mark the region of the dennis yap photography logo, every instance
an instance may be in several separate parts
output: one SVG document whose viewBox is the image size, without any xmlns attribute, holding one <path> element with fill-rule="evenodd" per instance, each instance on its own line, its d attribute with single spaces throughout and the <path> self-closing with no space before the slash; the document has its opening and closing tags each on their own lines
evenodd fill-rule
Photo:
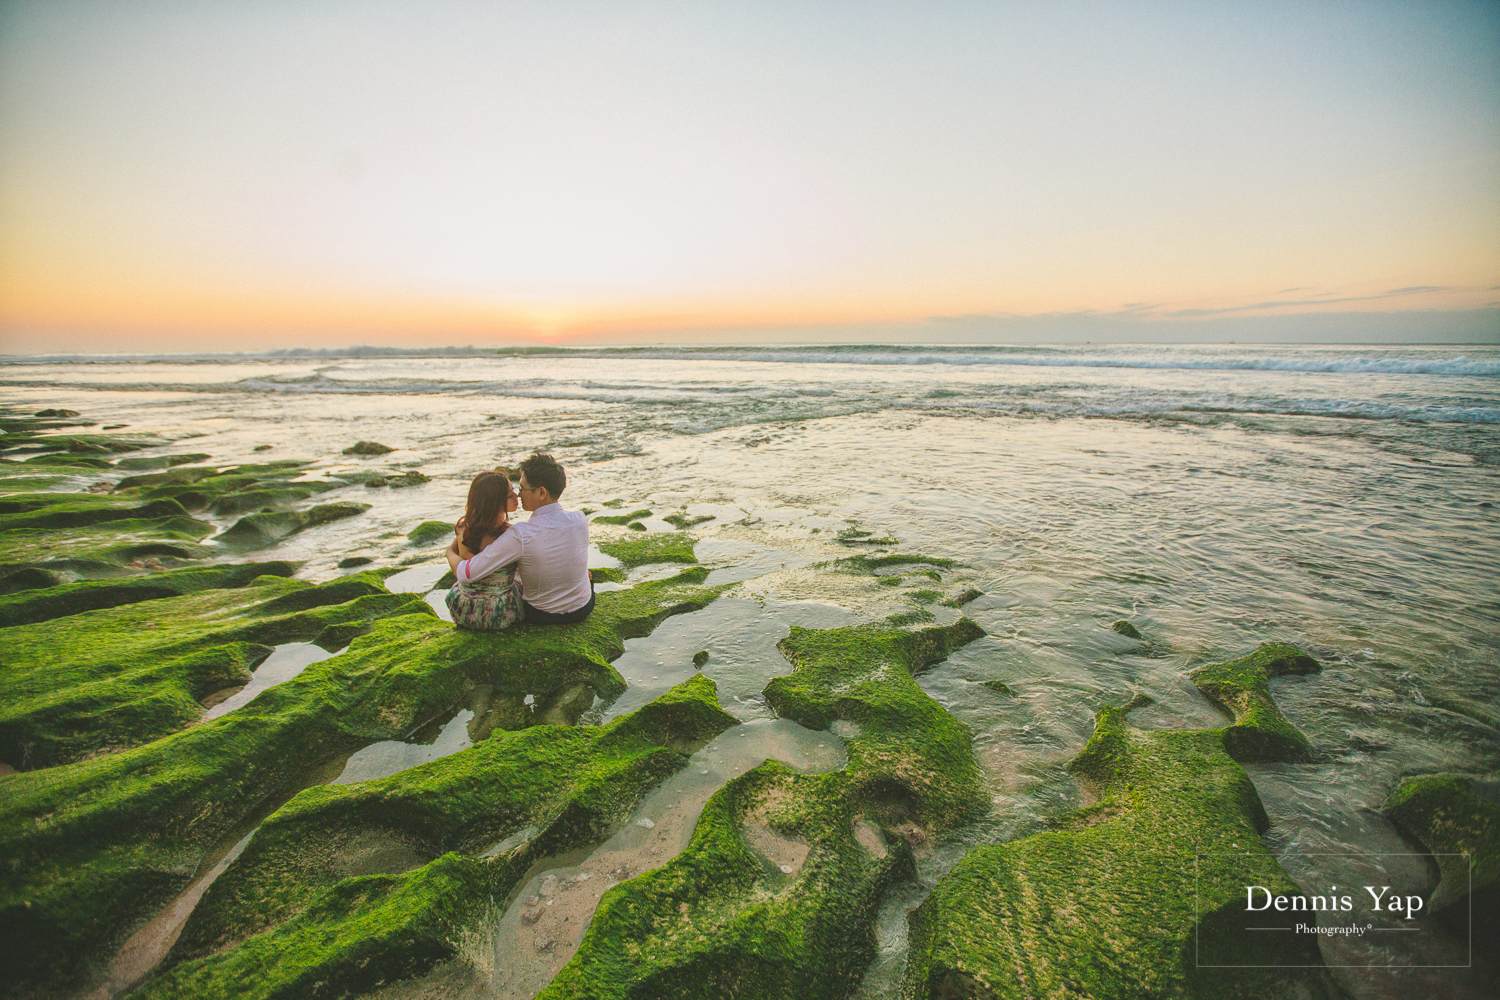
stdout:
<svg viewBox="0 0 1500 1000">
<path fill-rule="evenodd" d="M 1253 913 L 1273 910 L 1277 912 L 1336 913 L 1354 911 L 1354 901 L 1350 895 L 1293 895 L 1273 894 L 1272 889 L 1259 885 L 1246 885 L 1245 913 Z M 1391 894 L 1389 885 L 1378 887 L 1367 885 L 1362 887 L 1371 898 L 1370 911 L 1398 914 L 1407 920 L 1412 920 L 1425 904 L 1422 896 Z M 1298 922 L 1293 928 L 1296 932 L 1328 935 L 1355 934 L 1361 935 L 1374 929 L 1375 923 L 1328 926 Z M 1338 886 L 1330 886 L 1330 892 L 1337 892 Z"/>
<path fill-rule="evenodd" d="M 1319 966 L 1357 968 L 1458 968 L 1472 965 L 1471 904 L 1466 896 L 1458 905 L 1446 904 L 1438 914 L 1430 904 L 1435 880 L 1422 875 L 1445 866 L 1472 874 L 1468 854 L 1340 854 L 1274 855 L 1247 853 L 1200 853 L 1195 856 L 1196 959 L 1200 968 L 1289 968 Z M 1339 882 L 1327 882 L 1327 890 L 1306 892 L 1289 876 L 1288 871 L 1339 873 Z"/>
</svg>

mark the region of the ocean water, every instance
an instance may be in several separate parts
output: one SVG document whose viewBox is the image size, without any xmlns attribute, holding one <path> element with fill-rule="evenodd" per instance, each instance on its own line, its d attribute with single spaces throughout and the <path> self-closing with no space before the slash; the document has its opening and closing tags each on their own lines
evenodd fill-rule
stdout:
<svg viewBox="0 0 1500 1000">
<path fill-rule="evenodd" d="M 1323 662 L 1323 674 L 1273 684 L 1279 706 L 1316 744 L 1317 762 L 1249 769 L 1274 823 L 1266 838 L 1306 886 L 1338 874 L 1327 854 L 1409 851 L 1377 810 L 1405 773 L 1500 768 L 1500 348 L 1216 347 L 761 347 L 325 353 L 237 357 L 8 359 L 0 371 L 4 400 L 17 407 L 73 407 L 91 419 L 173 439 L 160 452 L 208 452 L 216 465 L 300 457 L 316 477 L 354 468 L 418 468 L 433 481 L 400 491 L 350 486 L 322 496 L 372 503 L 371 512 L 291 537 L 265 556 L 305 560 L 302 576 L 330 578 L 340 558 L 365 554 L 381 565 L 432 563 L 435 551 L 412 549 L 404 533 L 423 519 L 454 520 L 473 473 L 548 449 L 569 468 L 565 507 L 652 509 L 647 528 L 664 531 L 669 513 L 713 518 L 691 529 L 715 581 L 737 584 L 724 600 L 631 643 L 617 665 L 632 689 L 584 721 L 627 711 L 692 673 L 691 654 L 705 648 L 725 707 L 750 723 L 771 718 L 759 689 L 787 668 L 774 646 L 791 625 L 826 627 L 914 609 L 921 590 L 985 592 L 965 610 L 989 633 L 923 677 L 924 689 L 972 728 L 993 796 L 993 814 L 929 849 L 920 860 L 922 882 L 894 894 L 880 923 L 882 952 L 865 985 L 865 997 L 893 996 L 905 952 L 904 914 L 971 844 L 1028 834 L 1082 799 L 1063 767 L 1088 739 L 1095 709 L 1145 691 L 1157 704 L 1131 717 L 1138 726 L 1221 725 L 1186 677 L 1187 670 L 1273 640 L 1299 644 Z M 961 565 L 893 587 L 833 570 L 826 561 L 872 549 L 839 541 L 853 530 L 895 540 L 883 548 L 956 560 Z M 1355 997 L 1408 996 L 1418 980 L 1355 969 L 1337 973 Z M 361 438 L 399 449 L 375 460 L 339 454 Z M 1128 616 L 1149 642 L 1136 644 L 1107 628 Z M 1389 945 L 1394 964 L 1413 961 L 1412 945 Z M 1017 692 L 1005 699 L 979 682 L 999 679 Z M 58 486 L 77 490 L 100 480 L 94 474 Z M 626 532 L 596 525 L 598 538 Z"/>
</svg>

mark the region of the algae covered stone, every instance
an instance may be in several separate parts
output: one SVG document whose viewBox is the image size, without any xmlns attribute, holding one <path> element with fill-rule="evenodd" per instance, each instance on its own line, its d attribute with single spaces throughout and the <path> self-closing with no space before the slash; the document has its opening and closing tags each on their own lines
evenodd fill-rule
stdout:
<svg viewBox="0 0 1500 1000">
<path fill-rule="evenodd" d="M 214 539 L 224 545 L 242 549 L 265 548 L 293 533 L 336 520 L 357 515 L 371 509 L 369 504 L 339 502 L 315 506 L 306 510 L 251 514 Z"/>
<path fill-rule="evenodd" d="M 713 515 L 700 515 L 690 517 L 682 513 L 674 513 L 662 519 L 682 531 L 715 519 Z"/>
<path fill-rule="evenodd" d="M 624 538 L 597 543 L 600 551 L 618 560 L 627 569 L 643 565 L 659 563 L 695 563 L 694 540 L 684 532 L 648 532 L 636 537 Z"/>
<path fill-rule="evenodd" d="M 202 699 L 215 690 L 246 683 L 273 643 L 314 638 L 331 623 L 352 620 L 364 622 L 411 604 L 409 595 L 388 595 L 376 574 L 362 574 L 319 587 L 266 574 L 243 580 L 258 568 L 203 570 L 198 580 L 170 573 L 164 587 L 182 587 L 182 593 L 0 629 L 0 658 L 8 666 L 0 675 L 0 759 L 20 770 L 57 765 L 108 749 L 116 750 L 148 743 L 199 719 Z M 237 578 L 256 586 L 233 588 L 203 586 Z M 271 564 L 270 573 L 289 572 L 290 564 Z M 64 591 L 91 586 L 74 584 L 56 589 Z"/>
<path fill-rule="evenodd" d="M 52 502 L 29 504 L 25 499 L 13 498 L 5 502 L 5 512 L 0 514 L 0 530 L 22 530 L 37 531 L 56 528 L 78 527 L 134 519 L 169 518 L 175 516 L 186 516 L 187 511 L 175 500 L 163 499 L 140 505 L 123 504 L 101 497 L 55 494 Z"/>
<path fill-rule="evenodd" d="M 368 622 L 371 630 L 338 655 L 313 664 L 233 712 L 125 751 L 5 778 L 6 794 L 0 802 L 0 860 L 13 874 L 0 897 L 0 922 L 13 946 L 0 955 L 0 976 L 24 989 L 58 991 L 79 983 L 143 921 L 183 889 L 209 849 L 275 797 L 289 793 L 321 766 L 377 740 L 399 738 L 449 708 L 476 683 L 534 692 L 585 681 L 609 698 L 624 686 L 609 662 L 623 651 L 624 639 L 649 633 L 666 616 L 702 608 L 720 591 L 700 585 L 707 571 L 695 568 L 675 578 L 602 595 L 588 621 L 566 626 L 523 626 L 500 633 L 466 633 L 437 618 L 419 597 L 384 593 L 378 572 L 354 574 L 318 587 L 272 578 L 246 590 L 261 591 L 256 613 L 223 613 L 239 591 L 211 591 L 69 617 L 78 646 L 119 647 L 111 661 L 77 659 L 78 671 L 94 670 L 101 680 L 124 685 L 141 681 L 165 690 L 187 683 L 182 677 L 138 677 L 128 666 L 141 669 L 233 643 L 310 641 L 332 625 Z M 181 605 L 170 628 L 146 628 L 150 605 Z M 49 622 L 0 630 L 3 641 L 58 624 Z M 30 649 L 55 648 L 66 636 L 33 634 Z M 377 590 L 334 605 L 317 603 L 328 596 L 348 597 L 363 585 Z"/>
<path fill-rule="evenodd" d="M 0 597 L 0 628 L 23 624 L 31 624 L 69 615 L 164 597 L 178 596 L 202 590 L 241 587 L 262 576 L 290 577 L 297 567 L 295 563 L 277 561 L 174 570 L 123 579 L 81 581 L 47 588 L 31 589 L 18 594 Z"/>
<path fill-rule="evenodd" d="M 209 997 L 261 998 L 346 997 L 375 989 L 384 983 L 422 974 L 437 963 L 455 957 L 462 942 L 493 904 L 492 864 L 452 852 L 416 870 L 400 874 L 379 874 L 348 878 L 329 889 L 288 923 L 219 955 L 184 964 L 152 980 L 130 995 L 147 1000 L 198 1000 Z"/>
<path fill-rule="evenodd" d="M 174 499 L 190 510 L 207 509 L 222 516 L 249 511 L 287 508 L 317 494 L 346 485 L 342 479 L 303 479 L 307 463 L 294 460 L 239 465 L 220 470 L 210 467 L 176 467 L 163 472 L 122 479 L 116 486 L 116 495 Z"/>
<path fill-rule="evenodd" d="M 849 764 L 841 771 L 809 776 L 770 760 L 723 786 L 706 804 L 686 850 L 664 866 L 607 891 L 572 959 L 540 998 L 846 997 L 854 990 L 875 952 L 874 919 L 887 888 L 915 875 L 907 837 L 919 840 L 970 820 L 987 808 L 968 730 L 921 691 L 913 676 L 983 633 L 967 619 L 947 628 L 908 631 L 884 623 L 824 631 L 796 629 L 780 644 L 794 672 L 767 685 L 766 696 L 781 714 L 818 730 L 838 719 L 859 722 L 859 734 L 847 740 Z M 786 857 L 772 857 L 770 845 L 781 845 Z"/>
<path fill-rule="evenodd" d="M 444 538 L 452 537 L 456 527 L 448 522 L 434 521 L 423 521 L 410 531 L 407 536 L 413 546 L 425 546 Z"/>
<path fill-rule="evenodd" d="M 204 462 L 210 458 L 209 454 L 199 453 L 168 455 L 150 457 L 136 457 L 120 459 L 114 464 L 117 468 L 126 470 L 139 471 L 170 468 L 181 465 Z"/>
<path fill-rule="evenodd" d="M 12 874 L 0 896 L 0 923 L 12 945 L 0 958 L 0 978 L 31 988 L 74 982 L 127 935 L 134 922 L 164 904 L 186 884 L 206 850 L 262 803 L 328 757 L 362 746 L 370 738 L 341 728 L 341 719 L 363 707 L 399 727 L 402 698 L 383 699 L 403 661 L 398 649 L 391 657 L 337 657 L 317 663 L 234 712 L 120 752 L 9 776 L 0 806 L 0 856 Z M 12 748 L 37 754 L 43 735 L 60 755 L 116 727 L 132 740 L 179 726 L 202 710 L 191 695 L 237 665 L 244 669 L 274 641 L 309 640 L 333 622 L 406 612 L 446 627 L 423 602 L 408 595 L 374 594 L 330 606 L 305 607 L 308 585 L 265 577 L 270 582 L 241 591 L 212 591 L 92 612 L 44 623 L 0 630 L 8 662 L 31 662 L 32 669 L 5 672 L 7 723 Z M 260 614 L 223 617 L 225 609 L 251 591 L 260 591 Z M 61 669 L 96 680 L 58 687 L 51 662 L 61 656 Z M 434 700 L 449 697 L 453 679 L 435 678 Z M 155 606 L 179 605 L 176 616 L 158 621 Z"/>
<path fill-rule="evenodd" d="M 396 450 L 389 446 L 373 441 L 362 440 L 351 446 L 344 449 L 342 453 L 346 455 L 375 456 L 387 454 Z"/>
<path fill-rule="evenodd" d="M 269 512 L 279 507 L 287 507 L 307 499 L 314 495 L 314 490 L 306 487 L 275 487 L 260 489 L 243 489 L 221 495 L 204 505 L 214 514 L 224 516 L 251 511 Z"/>
<path fill-rule="evenodd" d="M 1262 885 L 1274 894 L 1300 892 L 1259 837 L 1270 824 L 1253 784 L 1227 748 L 1229 729 L 1142 731 L 1127 724 L 1127 710 L 1150 700 L 1137 698 L 1125 709 L 1101 708 L 1091 740 L 1068 767 L 1098 801 L 1059 820 L 1052 829 L 1016 841 L 973 848 L 910 917 L 910 955 L 903 984 L 905 996 L 928 998 L 1024 998 L 1053 995 L 1108 1000 L 1124 997 L 1252 997 L 1289 984 L 1306 996 L 1335 996 L 1315 942 L 1305 935 L 1256 935 L 1248 925 L 1290 926 L 1291 913 L 1245 913 L 1244 885 Z M 1299 747 L 1284 740 L 1253 743 L 1263 755 L 1278 747 L 1289 758 Z M 1265 667 L 1266 657 L 1235 661 L 1239 677 Z M 1268 722 L 1264 711 L 1244 724 L 1249 728 Z"/>
<path fill-rule="evenodd" d="M 1286 720 L 1270 695 L 1269 682 L 1272 677 L 1318 673 L 1322 668 L 1315 659 L 1293 646 L 1277 643 L 1264 643 L 1245 657 L 1197 668 L 1188 675 L 1207 699 L 1234 719 L 1234 725 L 1224 730 L 1224 746 L 1234 759 L 1243 763 L 1276 760 L 1309 761 L 1314 752 L 1306 737 Z"/>
<path fill-rule="evenodd" d="M 367 857 L 371 841 L 403 846 L 397 865 L 426 864 L 453 850 L 472 854 L 530 827 L 537 832 L 504 858 L 496 878 L 518 879 L 532 861 L 603 840 L 633 809 L 645 792 L 686 764 L 688 753 L 738 722 L 718 707 L 713 683 L 700 674 L 635 712 L 600 727 L 538 725 L 512 732 L 496 731 L 487 739 L 453 755 L 379 780 L 306 789 L 264 823 L 245 851 L 213 885 L 191 917 L 169 962 L 204 957 L 293 917 L 347 877 L 352 860 Z"/>
<path fill-rule="evenodd" d="M 162 472 L 149 472 L 123 478 L 116 483 L 115 490 L 123 491 L 168 485 L 181 485 L 190 484 L 219 474 L 217 468 L 210 466 L 184 466 L 171 468 Z"/>
<path fill-rule="evenodd" d="M 600 516 L 593 519 L 594 523 L 620 525 L 627 525 L 631 522 L 642 518 L 651 516 L 652 512 L 650 509 L 641 509 L 628 514 L 605 516 Z"/>
<path fill-rule="evenodd" d="M 1477 916 L 1491 909 L 1500 887 L 1500 807 L 1495 794 L 1500 777 L 1445 773 L 1406 778 L 1385 803 L 1382 811 L 1406 837 L 1437 857 L 1441 880 L 1426 904 L 1429 911 L 1437 912 L 1457 907 L 1472 894 L 1475 901 L 1484 901 L 1473 909 Z M 1483 786 L 1487 794 L 1481 794 L 1476 785 Z"/>
<path fill-rule="evenodd" d="M 958 561 L 948 558 L 927 556 L 914 553 L 877 555 L 859 555 L 836 560 L 830 565 L 840 571 L 874 575 L 878 570 L 897 566 L 908 566 L 917 567 L 904 572 L 915 573 L 922 569 L 932 570 L 959 566 Z"/>
<path fill-rule="evenodd" d="M 215 529 L 212 524 L 179 513 L 166 516 L 112 520 L 78 526 L 37 529 L 33 527 L 0 528 L 0 589 L 10 593 L 23 587 L 4 584 L 10 577 L 35 581 L 28 586 L 50 586 L 76 578 L 119 575 L 135 570 L 159 569 L 205 557 L 212 553 L 198 543 Z"/>
<path fill-rule="evenodd" d="M 387 485 L 393 489 L 397 489 L 422 485 L 430 481 L 430 477 L 418 471 L 410 469 L 402 473 L 387 478 Z"/>
</svg>

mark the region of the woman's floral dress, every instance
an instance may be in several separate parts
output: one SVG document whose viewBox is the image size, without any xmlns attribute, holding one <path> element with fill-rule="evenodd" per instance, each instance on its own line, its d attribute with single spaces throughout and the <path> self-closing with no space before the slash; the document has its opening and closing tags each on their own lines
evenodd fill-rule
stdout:
<svg viewBox="0 0 1500 1000">
<path fill-rule="evenodd" d="M 517 564 L 513 563 L 472 582 L 455 584 L 446 595 L 446 603 L 455 625 L 466 629 L 495 631 L 502 630 L 522 621 L 524 616 L 520 594 L 514 580 Z"/>
</svg>

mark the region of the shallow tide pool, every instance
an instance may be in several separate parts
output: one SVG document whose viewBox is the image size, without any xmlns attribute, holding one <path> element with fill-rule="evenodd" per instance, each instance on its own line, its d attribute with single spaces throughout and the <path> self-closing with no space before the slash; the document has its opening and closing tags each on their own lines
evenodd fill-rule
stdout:
<svg viewBox="0 0 1500 1000">
<path fill-rule="evenodd" d="M 630 686 L 614 703 L 594 706 L 580 721 L 594 724 L 633 710 L 692 674 L 700 650 L 725 708 L 744 723 L 717 739 L 723 760 L 703 756 L 652 794 L 638 814 L 656 827 L 626 826 L 593 854 L 615 866 L 595 871 L 586 857 L 537 872 L 502 917 L 485 988 L 523 997 L 543 985 L 587 922 L 588 905 L 559 932 L 521 924 L 520 908 L 554 877 L 554 895 L 595 899 L 609 871 L 658 863 L 679 849 L 702 798 L 757 755 L 837 766 L 806 755 L 834 733 L 783 734 L 760 690 L 790 667 L 775 646 L 793 627 L 826 628 L 901 614 L 943 623 L 960 614 L 940 602 L 973 587 L 985 595 L 963 608 L 988 634 L 921 676 L 922 688 L 973 731 L 992 814 L 918 852 L 918 881 L 890 894 L 876 929 L 881 951 L 859 995 L 866 1000 L 898 996 L 907 913 L 970 846 L 1029 834 L 1084 800 L 1064 767 L 1090 736 L 1095 710 L 1147 693 L 1155 703 L 1131 716 L 1136 726 L 1192 728 L 1224 724 L 1185 676 L 1192 667 L 1244 654 L 1264 641 L 1292 642 L 1321 661 L 1322 673 L 1274 682 L 1273 697 L 1318 750 L 1314 763 L 1248 768 L 1273 823 L 1265 838 L 1304 886 L 1343 877 L 1332 854 L 1410 850 L 1378 810 L 1405 773 L 1500 768 L 1500 394 L 1495 357 L 1435 348 L 1411 357 L 1350 349 L 1123 349 L 1059 361 L 850 360 L 664 356 L 236 362 L 233 366 L 38 364 L 11 372 L 11 397 L 179 438 L 160 452 L 210 452 L 215 463 L 302 457 L 316 470 L 420 468 L 432 481 L 403 490 L 345 486 L 319 498 L 371 503 L 371 511 L 291 536 L 262 556 L 303 561 L 299 576 L 326 580 L 349 555 L 403 568 L 391 588 L 427 594 L 445 570 L 439 544 L 413 545 L 405 534 L 421 520 L 455 521 L 473 473 L 548 448 L 569 467 L 565 506 L 602 513 L 650 509 L 647 529 L 665 530 L 665 517 L 705 518 L 690 529 L 711 584 L 730 586 L 717 602 L 629 642 L 615 665 Z M 389 741 L 354 755 L 340 782 L 378 777 L 457 750 L 472 740 L 473 710 L 457 707 L 429 743 Z M 211 711 L 219 716 L 328 653 L 295 643 L 260 665 L 253 684 Z M 1338 974 L 1341 986 L 1360 999 L 1412 994 L 1419 980 L 1355 970 Z M 932 556 L 929 570 L 856 572 L 835 560 L 884 551 Z M 398 450 L 374 460 L 340 454 L 355 439 L 381 440 Z M 598 524 L 594 544 L 632 535 L 628 527 Z M 1140 642 L 1109 629 L 1121 617 L 1140 629 Z M 661 565 L 632 571 L 628 583 L 674 571 Z M 1325 943 L 1329 964 L 1347 951 Z"/>
</svg>

